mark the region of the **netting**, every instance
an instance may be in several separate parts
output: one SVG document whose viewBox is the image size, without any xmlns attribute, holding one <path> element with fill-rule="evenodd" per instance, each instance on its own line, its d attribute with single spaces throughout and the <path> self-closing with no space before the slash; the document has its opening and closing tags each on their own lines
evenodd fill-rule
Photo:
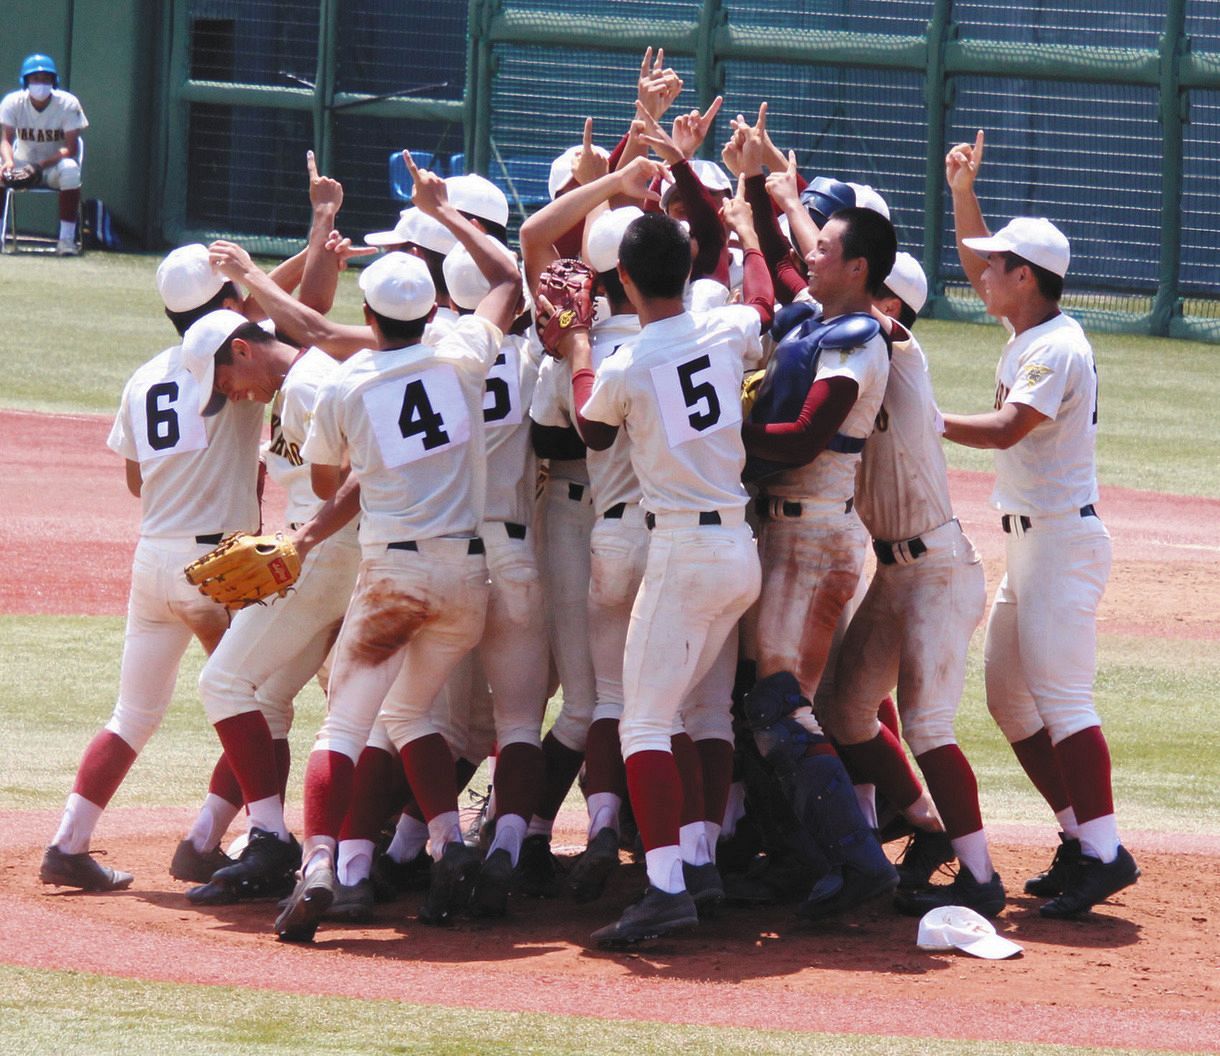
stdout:
<svg viewBox="0 0 1220 1056">
<path fill-rule="evenodd" d="M 591 20 L 608 17 L 634 19 L 644 21 L 695 21 L 700 15 L 703 5 L 701 0 L 525 0 L 505 0 L 504 7 L 577 16 Z"/>
<path fill-rule="evenodd" d="M 312 86 L 316 79 L 320 8 L 319 0 L 188 0 L 188 15 L 190 30 L 190 70 L 193 79 L 257 84 L 284 87 Z"/>
<path fill-rule="evenodd" d="M 829 0 L 816 4 L 797 4 L 790 0 L 751 0 L 747 3 L 730 0 L 728 7 L 730 22 L 745 26 L 759 26 L 898 35 L 920 35 L 926 31 L 933 7 L 931 0 Z"/>
<path fill-rule="evenodd" d="M 1096 3 L 1083 3 L 1079 0 L 1011 0 L 1003 4 L 988 0 L 954 0 L 953 15 L 963 39 L 975 38 L 1020 43 L 1072 45 L 1111 48 L 1156 48 L 1165 20 L 1165 0 L 1111 0 L 1108 9 Z"/>
<path fill-rule="evenodd" d="M 1184 191 L 1181 204 L 1182 223 L 1180 289 L 1185 298 L 1184 315 L 1215 319 L 1220 324 L 1220 257 L 1217 253 L 1217 217 L 1220 211 L 1220 91 L 1192 92 L 1189 123 L 1186 127 L 1184 146 Z"/>
<path fill-rule="evenodd" d="M 462 99 L 465 88 L 468 4 L 464 3 L 434 4 L 423 19 L 413 5 L 398 0 L 346 0 L 338 26 L 336 85 L 338 91 L 380 95 L 391 93 L 429 98 Z"/>
</svg>

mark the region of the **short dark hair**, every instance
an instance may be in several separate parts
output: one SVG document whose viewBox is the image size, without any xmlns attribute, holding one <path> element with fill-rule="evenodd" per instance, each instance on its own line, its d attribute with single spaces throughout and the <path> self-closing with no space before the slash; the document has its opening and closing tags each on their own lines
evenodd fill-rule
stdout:
<svg viewBox="0 0 1220 1056">
<path fill-rule="evenodd" d="M 1048 300 L 1058 303 L 1063 294 L 1064 284 L 1063 277 L 1013 252 L 1009 251 L 1003 254 L 1005 271 L 1010 272 L 1021 266 L 1026 266 L 1030 268 L 1034 276 L 1040 294 Z"/>
<path fill-rule="evenodd" d="M 508 243 L 508 234 L 505 226 L 473 213 L 463 212 L 461 215 L 475 223 L 481 230 L 507 247 Z"/>
<path fill-rule="evenodd" d="M 206 315 L 222 308 L 225 300 L 229 299 L 240 300 L 241 296 L 232 281 L 226 281 L 215 295 L 205 303 L 196 308 L 180 312 L 175 312 L 166 307 L 165 314 L 181 337 L 187 330 L 196 321 Z"/>
<path fill-rule="evenodd" d="M 652 298 L 672 298 L 681 296 L 691 269 L 690 237 L 679 223 L 663 213 L 646 213 L 636 219 L 627 227 L 620 245 L 620 265 L 644 296 Z"/>
<path fill-rule="evenodd" d="M 381 333 L 395 348 L 406 347 L 420 342 L 430 317 L 426 315 L 417 319 L 404 321 L 382 315 L 367 305 L 367 300 L 365 305 Z"/>
<path fill-rule="evenodd" d="M 438 297 L 448 297 L 448 292 L 443 270 L 444 254 L 412 242 L 412 244 L 418 252 L 413 254 L 423 261 L 427 267 Z"/>
<path fill-rule="evenodd" d="M 239 338 L 253 344 L 266 344 L 279 340 L 276 336 L 263 329 L 258 323 L 246 322 L 236 328 L 233 332 L 217 350 L 214 357 L 216 366 L 224 366 L 232 363 L 232 342 Z"/>
<path fill-rule="evenodd" d="M 887 285 L 884 285 L 881 291 L 877 296 L 882 299 L 891 297 L 897 299 L 900 305 L 898 321 L 902 326 L 910 331 L 918 317 L 918 313 Z"/>
<path fill-rule="evenodd" d="M 612 309 L 619 310 L 630 307 L 630 301 L 622 285 L 620 277 L 614 268 L 608 271 L 597 273 L 596 279 Z"/>
<path fill-rule="evenodd" d="M 842 222 L 845 227 L 842 238 L 843 257 L 846 261 L 861 258 L 866 260 L 868 275 L 866 287 L 871 296 L 879 296 L 894 265 L 897 252 L 896 232 L 890 220 L 874 210 L 860 207 L 850 207 L 836 211 L 830 219 Z"/>
</svg>

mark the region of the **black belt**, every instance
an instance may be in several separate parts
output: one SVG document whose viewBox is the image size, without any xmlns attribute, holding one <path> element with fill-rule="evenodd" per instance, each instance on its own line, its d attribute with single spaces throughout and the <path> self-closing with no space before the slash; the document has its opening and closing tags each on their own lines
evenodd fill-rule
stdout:
<svg viewBox="0 0 1220 1056">
<path fill-rule="evenodd" d="M 603 519 L 621 519 L 624 515 L 627 503 L 621 502 L 606 509 L 602 515 Z"/>
<path fill-rule="evenodd" d="M 804 506 L 799 502 L 784 499 L 781 505 L 781 514 L 786 517 L 800 517 Z M 755 498 L 755 512 L 760 517 L 765 517 L 769 515 L 771 502 L 770 498 L 764 495 Z M 850 513 L 854 507 L 854 498 L 848 498 L 844 505 L 844 514 Z"/>
<path fill-rule="evenodd" d="M 1033 522 L 1031 518 L 1025 515 L 1003 515 L 1001 519 L 1002 530 L 1008 535 L 1016 530 L 1017 523 L 1022 531 L 1029 531 Z M 1093 504 L 1089 504 L 1080 508 L 1078 515 L 1082 518 L 1099 516 Z"/>
<path fill-rule="evenodd" d="M 721 525 L 722 521 L 721 514 L 717 511 L 703 511 L 698 514 L 698 522 L 699 526 Z M 645 522 L 647 527 L 650 531 L 655 527 L 656 521 L 656 515 L 650 512 L 645 515 Z"/>
<path fill-rule="evenodd" d="M 841 433 L 836 433 L 829 441 L 826 449 L 832 451 L 840 453 L 860 453 L 864 449 L 866 438 L 851 437 Z"/>
<path fill-rule="evenodd" d="M 927 552 L 927 547 L 920 537 L 915 538 L 901 542 L 892 543 L 874 539 L 872 546 L 879 562 L 885 565 L 894 565 L 898 559 L 894 553 L 900 548 L 905 548 L 911 559 L 915 560 Z"/>
<path fill-rule="evenodd" d="M 394 550 L 418 552 L 419 548 L 417 541 L 397 541 L 386 544 L 388 550 Z M 482 538 L 475 537 L 468 541 L 467 554 L 471 556 L 485 554 L 485 549 Z"/>
<path fill-rule="evenodd" d="M 585 491 L 585 486 L 578 483 L 569 482 L 568 487 L 568 498 L 573 501 L 582 501 Z"/>
<path fill-rule="evenodd" d="M 217 546 L 224 538 L 223 533 L 218 533 L 203 534 L 195 536 L 195 543 L 202 545 Z"/>
<path fill-rule="evenodd" d="M 517 540 L 524 540 L 527 532 L 527 525 L 511 522 L 503 522 L 505 533 L 509 538 Z"/>
</svg>

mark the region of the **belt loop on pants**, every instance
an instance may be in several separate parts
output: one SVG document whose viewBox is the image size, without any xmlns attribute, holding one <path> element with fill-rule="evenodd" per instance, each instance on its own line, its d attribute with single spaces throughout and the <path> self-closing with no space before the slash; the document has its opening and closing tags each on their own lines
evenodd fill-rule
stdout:
<svg viewBox="0 0 1220 1056">
<path fill-rule="evenodd" d="M 503 522 L 506 535 L 511 539 L 518 540 L 525 540 L 527 532 L 527 525 L 511 522 Z"/>
<path fill-rule="evenodd" d="M 568 482 L 568 498 L 572 501 L 581 502 L 585 492 L 585 486 L 579 483 Z"/>
<path fill-rule="evenodd" d="M 223 537 L 223 533 L 217 532 L 218 533 L 201 534 L 195 536 L 195 543 L 202 545 L 215 546 L 221 543 Z"/>
</svg>

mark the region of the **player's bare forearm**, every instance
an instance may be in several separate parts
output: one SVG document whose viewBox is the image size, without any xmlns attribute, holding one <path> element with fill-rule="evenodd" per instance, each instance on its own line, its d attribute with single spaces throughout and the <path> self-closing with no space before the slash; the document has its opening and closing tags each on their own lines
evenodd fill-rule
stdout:
<svg viewBox="0 0 1220 1056">
<path fill-rule="evenodd" d="M 131 459 L 125 459 L 125 474 L 126 484 L 129 491 L 134 497 L 139 498 L 142 490 L 142 473 L 139 462 Z"/>
<path fill-rule="evenodd" d="M 360 492 L 358 480 L 349 475 L 331 498 L 326 501 L 311 520 L 301 527 L 292 539 L 302 560 L 316 546 L 340 530 L 356 516 L 360 509 Z"/>
<path fill-rule="evenodd" d="M 791 232 L 799 253 L 804 259 L 815 249 L 820 230 L 802 204 L 798 201 L 784 210 Z"/>
<path fill-rule="evenodd" d="M 983 216 L 975 191 L 971 188 L 966 190 L 954 190 L 952 197 L 956 244 L 960 262 L 973 288 L 982 296 L 981 278 L 986 266 L 985 259 L 964 245 L 964 238 L 986 237 L 990 234 Z"/>
<path fill-rule="evenodd" d="M 944 435 L 946 439 L 964 446 L 980 449 L 1008 449 L 1020 441 L 1047 417 L 1027 404 L 1008 402 L 999 410 L 976 415 L 944 414 Z"/>
<path fill-rule="evenodd" d="M 339 275 L 339 258 L 326 250 L 328 236 L 335 226 L 338 208 L 327 202 L 314 207 L 307 245 L 304 255 L 300 279 L 299 300 L 325 316 L 333 306 Z"/>
<path fill-rule="evenodd" d="M 526 280 L 531 290 L 536 289 L 541 272 L 559 256 L 554 246 L 567 232 L 583 221 L 591 211 L 617 194 L 620 182 L 617 170 L 589 183 L 572 189 L 542 208 L 523 223 L 519 237 L 525 264 Z"/>
</svg>

